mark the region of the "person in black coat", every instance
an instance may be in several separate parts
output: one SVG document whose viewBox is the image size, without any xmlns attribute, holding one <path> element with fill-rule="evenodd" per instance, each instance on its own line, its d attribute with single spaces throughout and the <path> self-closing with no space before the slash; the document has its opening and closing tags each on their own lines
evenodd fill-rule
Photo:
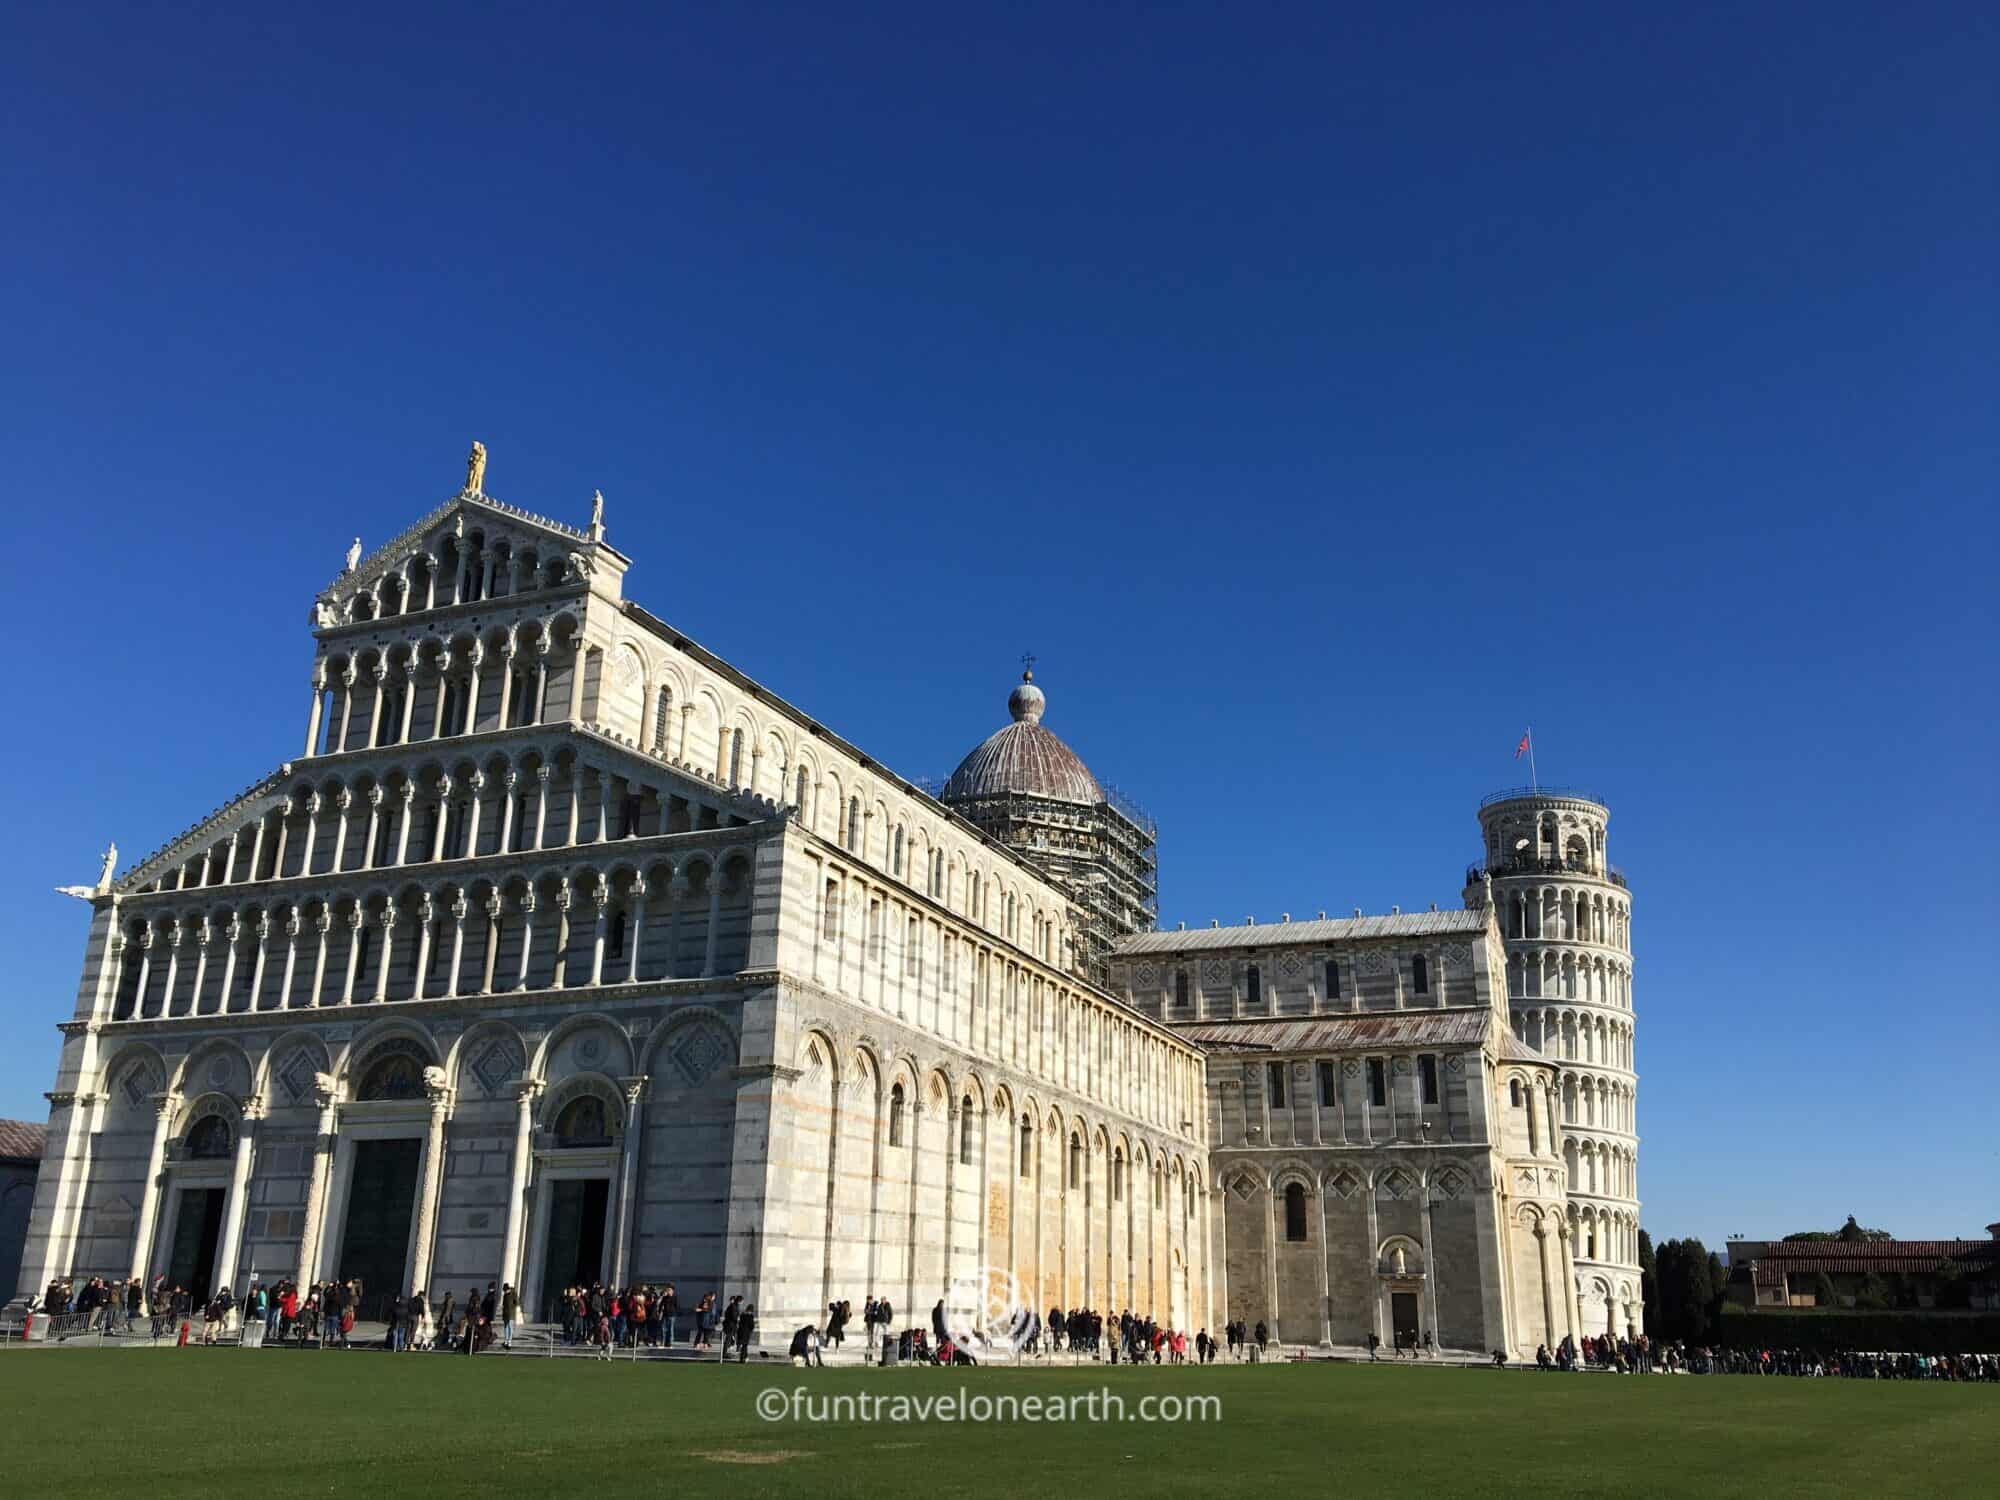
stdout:
<svg viewBox="0 0 2000 1500">
<path fill-rule="evenodd" d="M 736 1323 L 736 1335 L 739 1360 L 739 1364 L 747 1362 L 747 1355 L 750 1344 L 755 1335 L 756 1325 L 756 1310 L 754 1304 L 745 1304 L 738 1315 Z"/>
<path fill-rule="evenodd" d="M 940 1347 L 948 1338 L 947 1324 L 944 1300 L 940 1298 L 934 1306 L 931 1316 L 931 1322 L 933 1335 Z"/>
</svg>

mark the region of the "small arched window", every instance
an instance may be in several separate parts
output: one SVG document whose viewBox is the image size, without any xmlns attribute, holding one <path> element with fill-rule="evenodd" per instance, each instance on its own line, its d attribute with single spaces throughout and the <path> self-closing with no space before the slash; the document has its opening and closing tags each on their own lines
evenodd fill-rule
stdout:
<svg viewBox="0 0 2000 1500">
<path fill-rule="evenodd" d="M 892 1147 L 900 1147 L 904 1145 L 904 1121 L 906 1102 L 903 1085 L 899 1082 L 892 1087 L 890 1099 L 888 1129 L 888 1144 Z"/>
<path fill-rule="evenodd" d="M 229 1155 L 231 1144 L 231 1132 L 227 1121 L 220 1116 L 209 1115 L 196 1122 L 188 1133 L 186 1145 L 188 1158 L 199 1160 L 223 1159 Z"/>
<path fill-rule="evenodd" d="M 1112 1165 L 1112 1195 L 1114 1201 L 1123 1201 L 1125 1190 L 1125 1161 L 1121 1150 L 1114 1154 Z"/>
<path fill-rule="evenodd" d="M 849 802 L 845 845 L 850 851 L 857 848 L 860 837 L 860 805 L 858 797 L 852 797 Z"/>
<path fill-rule="evenodd" d="M 1069 1184 L 1072 1189 L 1082 1186 L 1082 1144 L 1079 1136 L 1073 1132 L 1069 1145 Z"/>
<path fill-rule="evenodd" d="M 899 825 L 894 829 L 892 851 L 892 873 L 899 877 L 903 874 L 905 837 L 904 828 Z"/>
<path fill-rule="evenodd" d="M 731 732 L 728 766 L 728 781 L 730 786 L 739 787 L 743 786 L 742 769 L 744 741 L 742 730 L 736 729 Z"/>
<path fill-rule="evenodd" d="M 1030 1177 L 1032 1169 L 1032 1145 L 1033 1131 L 1030 1119 L 1025 1114 L 1021 1120 L 1019 1128 L 1019 1175 L 1024 1178 Z"/>
<path fill-rule="evenodd" d="M 800 822 L 809 825 L 810 811 L 808 804 L 808 777 L 806 769 L 802 767 L 798 771 L 796 777 L 795 804 Z"/>
<path fill-rule="evenodd" d="M 1261 984 L 1261 972 L 1258 966 L 1253 964 L 1247 968 L 1245 978 L 1245 1001 L 1247 1007 L 1255 1008 L 1262 1003 Z"/>
<path fill-rule="evenodd" d="M 1304 1187 L 1296 1182 L 1286 1186 L 1284 1198 L 1286 1235 L 1286 1240 L 1297 1244 L 1308 1239 L 1306 1197 Z"/>
<path fill-rule="evenodd" d="M 969 1166 L 973 1160 L 973 1137 L 975 1120 L 973 1101 L 968 1094 L 961 1101 L 960 1116 L 959 1164 Z"/>
<path fill-rule="evenodd" d="M 1512 1107 L 1518 1108 L 1522 1106 L 1523 1098 L 1521 1086 L 1519 1079 L 1512 1079 L 1510 1083 L 1510 1103 Z"/>
</svg>

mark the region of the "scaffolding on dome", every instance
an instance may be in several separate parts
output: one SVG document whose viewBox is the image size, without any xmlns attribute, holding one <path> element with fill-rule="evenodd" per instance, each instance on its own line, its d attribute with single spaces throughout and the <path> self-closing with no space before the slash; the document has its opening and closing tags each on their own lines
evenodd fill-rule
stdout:
<svg viewBox="0 0 2000 1500">
<path fill-rule="evenodd" d="M 1016 792 L 952 801 L 953 810 L 1030 862 L 1069 897 L 1080 919 L 1076 924 L 1078 970 L 1098 984 L 1106 982 L 1110 949 L 1122 938 L 1155 928 L 1157 921 L 1157 825 L 1139 804 L 1112 786 L 1099 786 L 1105 799 L 1091 806 Z M 934 797 L 941 791 L 942 782 L 926 778 L 915 783 Z"/>
</svg>

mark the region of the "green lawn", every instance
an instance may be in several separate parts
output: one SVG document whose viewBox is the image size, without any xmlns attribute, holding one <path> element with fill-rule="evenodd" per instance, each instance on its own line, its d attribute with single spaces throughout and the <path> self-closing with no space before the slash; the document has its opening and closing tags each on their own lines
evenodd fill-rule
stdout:
<svg viewBox="0 0 2000 1500">
<path fill-rule="evenodd" d="M 1987 1492 L 2000 1457 L 2000 1386 L 1677 1377 L 1633 1378 L 1328 1365 L 1079 1371 L 797 1370 L 774 1362 L 750 1368 L 216 1349 L 98 1352 L 16 1349 L 0 1353 L 0 1404 L 14 1439 L 0 1471 L 13 1495 L 233 1492 L 436 1496 L 487 1491 L 503 1482 L 523 1494 L 734 1491 L 757 1495 L 983 1495 L 1206 1494 L 1255 1489 L 1296 1497 L 1370 1492 L 1480 1494 L 1908 1495 Z M 1145 1394 L 1216 1394 L 1224 1406 L 1219 1423 L 1167 1425 L 1130 1423 L 822 1424 L 759 1421 L 753 1405 L 760 1390 L 804 1384 L 814 1393 L 1070 1395 L 1107 1388 L 1134 1405 Z"/>
</svg>

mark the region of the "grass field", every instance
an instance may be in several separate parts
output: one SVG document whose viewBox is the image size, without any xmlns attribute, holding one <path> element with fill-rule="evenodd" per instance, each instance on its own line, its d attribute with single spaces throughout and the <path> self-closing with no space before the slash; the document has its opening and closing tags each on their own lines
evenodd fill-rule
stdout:
<svg viewBox="0 0 2000 1500">
<path fill-rule="evenodd" d="M 2000 1387 L 1735 1378 L 1629 1378 L 1329 1365 L 1052 1371 L 829 1370 L 614 1364 L 587 1361 L 199 1350 L 91 1352 L 17 1349 L 0 1354 L 0 1398 L 12 1441 L 1 1472 L 12 1495 L 232 1492 L 441 1496 L 508 1488 L 523 1495 L 728 1491 L 781 1496 L 1108 1494 L 1178 1495 L 1257 1490 L 1292 1497 L 1376 1493 L 1794 1495 L 1988 1494 L 2000 1456 Z M 1106 1388 L 1134 1407 L 1147 1394 L 1219 1396 L 1222 1416 L 1205 1423 L 771 1423 L 756 1415 L 758 1392 L 804 1384 L 814 1394 L 1074 1396 Z"/>
</svg>

